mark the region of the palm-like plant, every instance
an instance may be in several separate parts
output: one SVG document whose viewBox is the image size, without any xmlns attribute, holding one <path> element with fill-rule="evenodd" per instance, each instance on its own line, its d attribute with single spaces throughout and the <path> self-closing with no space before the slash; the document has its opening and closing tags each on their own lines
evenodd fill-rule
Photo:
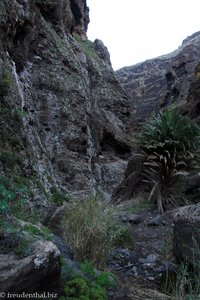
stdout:
<svg viewBox="0 0 200 300">
<path fill-rule="evenodd" d="M 200 144 L 200 131 L 198 126 L 191 120 L 187 117 L 181 115 L 174 111 L 161 112 L 158 116 L 154 116 L 150 121 L 142 126 L 138 136 L 138 140 L 140 149 L 140 156 L 143 162 L 143 168 L 142 172 L 144 176 L 144 181 L 149 182 L 152 188 L 149 198 L 150 201 L 154 196 L 156 198 L 159 211 L 163 213 L 165 207 L 169 204 L 173 205 L 177 204 L 174 196 L 173 196 L 177 182 L 179 182 L 181 177 L 186 176 L 191 167 L 192 164 L 195 160 Z"/>
</svg>

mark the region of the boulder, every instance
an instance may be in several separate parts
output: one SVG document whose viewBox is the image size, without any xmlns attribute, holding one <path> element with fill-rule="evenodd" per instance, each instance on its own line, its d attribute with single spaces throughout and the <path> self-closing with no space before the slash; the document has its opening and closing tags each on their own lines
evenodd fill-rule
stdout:
<svg viewBox="0 0 200 300">
<path fill-rule="evenodd" d="M 7 254 L 0 254 L 0 292 L 35 292 L 46 286 L 46 284 L 57 280 L 59 276 L 61 268 L 60 261 L 60 252 L 56 246 L 52 242 L 39 240 L 33 246 L 33 251 L 31 255 L 23 258 L 20 258 L 14 254 L 11 253 Z"/>
<path fill-rule="evenodd" d="M 188 205 L 177 209 L 172 212 L 172 216 L 174 221 L 174 253 L 178 260 L 181 261 L 183 260 L 188 262 L 189 264 L 193 264 L 200 259 L 200 204 L 195 205 Z"/>
</svg>

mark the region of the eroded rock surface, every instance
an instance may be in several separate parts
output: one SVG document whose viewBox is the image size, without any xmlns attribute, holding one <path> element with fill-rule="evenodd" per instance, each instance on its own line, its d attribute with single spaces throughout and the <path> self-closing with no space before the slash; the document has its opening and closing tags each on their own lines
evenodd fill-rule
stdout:
<svg viewBox="0 0 200 300">
<path fill-rule="evenodd" d="M 0 254 L 0 288 L 1 292 L 33 292 L 49 283 L 54 282 L 57 280 L 60 274 L 61 265 L 60 264 L 60 252 L 56 246 L 52 242 L 48 241 L 37 241 L 33 246 L 33 251 L 32 255 L 22 258 L 20 258 L 14 254 Z"/>
<path fill-rule="evenodd" d="M 131 66 L 122 68 L 116 71 L 116 74 L 119 80 L 127 94 L 131 105 L 131 115 L 132 125 L 137 127 L 138 123 L 142 122 L 152 114 L 169 105 L 178 104 L 180 106 L 183 113 L 191 114 L 191 110 L 193 111 L 193 115 L 199 114 L 198 104 L 197 95 L 199 88 L 199 82 L 200 42 L 200 32 L 198 32 L 185 39 L 180 47 L 172 53 Z M 192 109 L 190 104 L 192 100 L 193 102 Z"/>
<path fill-rule="evenodd" d="M 174 227 L 174 252 L 177 258 L 181 261 L 185 261 L 191 264 L 199 263 L 198 262 L 200 258 L 200 230 L 199 232 L 200 224 L 200 204 L 195 205 L 190 205 L 181 207 L 173 211 L 172 214 L 174 221 L 175 226 Z"/>
<path fill-rule="evenodd" d="M 123 177 L 126 162 L 131 150 L 131 142 L 127 134 L 129 111 L 128 101 L 112 70 L 108 51 L 101 41 L 97 40 L 93 43 L 87 40 L 86 33 L 89 19 L 86 1 L 71 0 L 57 1 L 15 1 L 8 0 L 0 3 L 1 12 L 0 17 L 0 69 L 3 83 L 4 70 L 8 70 L 10 74 L 10 84 L 5 87 L 1 105 L 7 109 L 21 111 L 22 119 L 21 131 L 23 142 L 23 150 L 19 155 L 23 155 L 23 162 L 26 158 L 25 175 L 35 174 L 48 192 L 52 185 L 61 187 L 65 191 L 74 196 L 83 196 L 103 186 L 109 197 L 111 189 L 117 185 Z M 109 173 L 109 178 L 105 173 Z"/>
</svg>

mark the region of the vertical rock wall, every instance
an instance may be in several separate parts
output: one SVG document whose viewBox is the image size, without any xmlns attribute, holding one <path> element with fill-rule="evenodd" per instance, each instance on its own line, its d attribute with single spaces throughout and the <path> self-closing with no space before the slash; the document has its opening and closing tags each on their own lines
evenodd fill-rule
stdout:
<svg viewBox="0 0 200 300">
<path fill-rule="evenodd" d="M 86 32 L 89 20 L 89 10 L 85 0 L 64 0 L 58 1 L 34 0 L 8 0 L 0 3 L 0 58 L 1 84 L 4 80 L 4 69 L 10 74 L 9 83 L 4 94 L 1 99 L 1 108 L 5 107 L 9 110 L 16 110 L 21 112 L 21 125 L 18 131 L 23 147 L 17 155 L 22 157 L 25 176 L 36 176 L 44 185 L 47 190 L 54 186 L 59 186 L 73 195 L 82 196 L 99 188 L 110 194 L 114 186 L 118 184 L 123 176 L 127 158 L 131 150 L 131 142 L 127 135 L 129 114 L 129 107 L 127 98 L 114 75 L 107 50 L 101 41 L 95 41 L 95 45 L 87 39 Z M 8 127 L 12 129 L 16 124 L 7 119 Z M 2 160 L 1 167 L 2 172 L 6 169 Z M 3 108 L 1 119 L 5 121 L 3 114 Z"/>
</svg>

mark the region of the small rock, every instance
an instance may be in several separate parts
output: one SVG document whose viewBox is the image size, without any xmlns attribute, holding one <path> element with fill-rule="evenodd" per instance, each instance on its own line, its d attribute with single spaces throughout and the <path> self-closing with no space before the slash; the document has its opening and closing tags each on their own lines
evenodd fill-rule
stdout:
<svg viewBox="0 0 200 300">
<path fill-rule="evenodd" d="M 127 218 L 129 222 L 133 224 L 137 224 L 141 222 L 141 217 L 139 215 L 135 214 L 129 214 Z"/>
<path fill-rule="evenodd" d="M 145 260 L 145 263 L 149 264 L 148 263 L 150 264 L 155 263 L 157 259 L 157 255 L 153 254 L 150 254 L 150 256 L 149 254 Z"/>
<path fill-rule="evenodd" d="M 153 277 L 148 277 L 148 280 L 153 281 L 156 279 Z"/>
<path fill-rule="evenodd" d="M 139 260 L 139 263 L 144 264 L 145 263 L 145 259 L 143 258 L 139 258 L 138 262 Z"/>
<path fill-rule="evenodd" d="M 133 224 L 137 224 L 141 222 L 141 217 L 139 215 L 131 213 L 129 213 L 125 214 L 127 213 L 124 214 L 119 216 L 122 222 L 128 222 Z"/>
<path fill-rule="evenodd" d="M 121 221 L 124 222 L 124 223 L 128 221 L 127 217 L 126 216 L 122 216 L 124 217 L 121 217 Z"/>
<path fill-rule="evenodd" d="M 135 266 L 133 266 L 131 270 L 129 270 L 131 271 L 127 273 L 132 274 L 136 276 L 137 276 L 139 272 L 138 273 L 138 268 Z"/>
<path fill-rule="evenodd" d="M 160 215 L 156 216 L 156 217 L 151 219 L 146 222 L 146 225 L 149 226 L 159 226 L 163 224 L 164 226 L 163 221 L 163 219 L 161 215 Z"/>
</svg>

